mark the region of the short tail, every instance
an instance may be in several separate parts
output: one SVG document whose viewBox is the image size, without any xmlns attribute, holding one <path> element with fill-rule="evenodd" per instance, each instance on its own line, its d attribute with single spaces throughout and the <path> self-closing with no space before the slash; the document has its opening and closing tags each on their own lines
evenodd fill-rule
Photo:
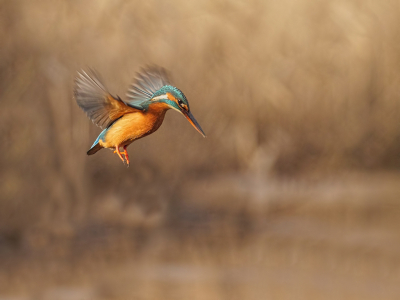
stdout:
<svg viewBox="0 0 400 300">
<path fill-rule="evenodd" d="M 87 155 L 92 155 L 94 154 L 103 148 L 99 143 L 96 144 L 91 147 L 93 148 L 91 148 L 87 151 Z"/>
</svg>

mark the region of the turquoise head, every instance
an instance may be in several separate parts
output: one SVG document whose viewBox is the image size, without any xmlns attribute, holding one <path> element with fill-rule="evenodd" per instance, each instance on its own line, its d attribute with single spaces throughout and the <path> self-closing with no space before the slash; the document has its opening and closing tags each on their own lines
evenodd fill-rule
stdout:
<svg viewBox="0 0 400 300">
<path fill-rule="evenodd" d="M 181 90 L 173 86 L 169 85 L 165 85 L 154 93 L 150 101 L 150 102 L 162 102 L 168 105 L 170 108 L 175 110 L 184 115 L 186 118 L 199 133 L 205 138 L 205 134 L 200 126 L 190 111 L 189 104 L 186 97 Z"/>
</svg>

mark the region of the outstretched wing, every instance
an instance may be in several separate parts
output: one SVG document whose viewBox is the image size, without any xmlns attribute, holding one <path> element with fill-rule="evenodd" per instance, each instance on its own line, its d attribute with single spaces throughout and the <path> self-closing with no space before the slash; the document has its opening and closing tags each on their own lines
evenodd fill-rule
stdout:
<svg viewBox="0 0 400 300">
<path fill-rule="evenodd" d="M 142 103 L 152 98 L 153 94 L 157 91 L 164 86 L 169 84 L 169 80 L 168 75 L 165 69 L 157 66 L 149 66 L 142 69 L 137 75 L 134 82 L 128 90 L 127 94 L 128 100 L 125 102 L 129 105 L 133 107 L 141 107 Z"/>
<path fill-rule="evenodd" d="M 115 98 L 109 93 L 100 79 L 99 75 L 95 71 L 91 70 L 88 73 L 82 70 L 75 79 L 75 86 L 74 93 L 77 103 L 93 122 L 98 126 L 102 128 L 106 128 L 114 121 L 123 115 L 129 113 L 136 112 L 139 110 L 125 104 L 119 97 Z"/>
</svg>

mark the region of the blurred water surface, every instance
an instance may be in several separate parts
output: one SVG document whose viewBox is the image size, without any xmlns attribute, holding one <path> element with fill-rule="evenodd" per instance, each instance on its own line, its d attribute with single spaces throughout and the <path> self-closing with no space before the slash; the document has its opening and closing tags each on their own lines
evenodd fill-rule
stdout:
<svg viewBox="0 0 400 300">
<path fill-rule="evenodd" d="M 0 1 L 0 141 L 3 149 L 0 158 L 0 299 L 355 299 L 398 299 L 400 276 L 400 125 L 400 74 L 399 36 L 400 2 L 322 0 L 246 1 L 98 1 Z M 100 72 L 111 93 L 123 97 L 136 72 L 145 64 L 158 64 L 170 70 L 175 85 L 187 95 L 193 113 L 208 136 L 205 140 L 178 114 L 169 111 L 163 125 L 156 133 L 129 146 L 132 167 L 126 168 L 112 152 L 104 150 L 88 158 L 86 152 L 100 131 L 85 116 L 73 100 L 73 81 L 79 69 L 91 67 Z"/>
</svg>

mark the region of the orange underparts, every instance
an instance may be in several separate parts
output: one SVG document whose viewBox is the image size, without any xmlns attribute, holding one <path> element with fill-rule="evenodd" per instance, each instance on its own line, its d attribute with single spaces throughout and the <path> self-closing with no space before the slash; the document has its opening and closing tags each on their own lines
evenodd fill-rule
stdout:
<svg viewBox="0 0 400 300">
<path fill-rule="evenodd" d="M 115 149 L 114 153 L 117 153 L 120 158 L 124 164 L 126 162 L 129 167 L 129 163 L 130 165 L 129 157 L 127 151 L 126 146 L 122 147 L 124 148 L 124 151 L 121 155 L 120 149 L 119 151 L 119 146 L 116 146 Z M 122 156 L 122 154 L 125 156 L 125 161 L 124 158 Z"/>
</svg>

